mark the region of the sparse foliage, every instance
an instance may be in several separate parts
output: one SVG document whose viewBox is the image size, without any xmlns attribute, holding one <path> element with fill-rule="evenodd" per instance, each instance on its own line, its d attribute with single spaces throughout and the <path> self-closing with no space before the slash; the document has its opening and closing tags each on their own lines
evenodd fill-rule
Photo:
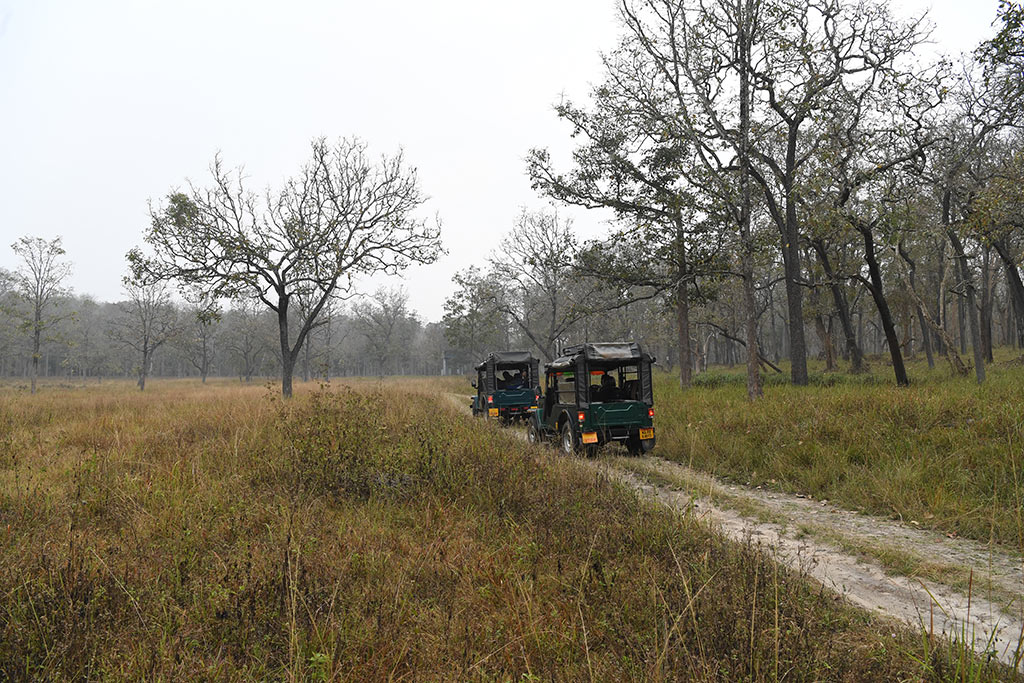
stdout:
<svg viewBox="0 0 1024 683">
<path fill-rule="evenodd" d="M 226 171 L 218 155 L 211 167 L 213 186 L 206 188 L 190 186 L 188 192 L 173 192 L 164 204 L 151 208 L 152 223 L 144 238 L 154 252 L 149 257 L 136 248 L 128 256 L 134 272 L 144 281 L 174 281 L 200 290 L 212 299 L 223 297 L 258 299 L 277 316 L 282 367 L 282 394 L 291 397 L 293 369 L 308 335 L 328 301 L 350 290 L 354 276 L 398 272 L 413 263 L 432 263 L 440 253 L 440 229 L 415 216 L 424 201 L 415 170 L 407 166 L 402 153 L 375 161 L 369 157 L 364 143 L 351 138 L 332 144 L 321 138 L 312 143 L 311 157 L 297 175 L 285 181 L 278 190 L 259 197 L 246 188 L 243 173 Z M 300 296 L 309 303 L 302 312 L 297 304 Z"/>
<path fill-rule="evenodd" d="M 14 283 L 21 300 L 18 309 L 22 328 L 29 334 L 31 345 L 31 394 L 36 392 L 40 355 L 40 349 L 44 333 L 70 313 L 56 314 L 54 309 L 58 299 L 65 294 L 63 283 L 71 271 L 71 265 L 64 260 L 65 251 L 60 237 L 50 240 L 27 236 L 20 239 L 11 246 L 22 262 L 14 276 Z"/>
</svg>

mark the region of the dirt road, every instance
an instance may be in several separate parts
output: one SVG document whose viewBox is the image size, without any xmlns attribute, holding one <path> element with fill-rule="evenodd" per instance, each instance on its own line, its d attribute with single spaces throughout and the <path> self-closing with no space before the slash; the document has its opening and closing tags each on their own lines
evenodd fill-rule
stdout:
<svg viewBox="0 0 1024 683">
<path fill-rule="evenodd" d="M 782 564 L 809 575 L 854 604 L 928 632 L 971 644 L 975 651 L 1020 669 L 1024 652 L 1024 566 L 1021 557 L 969 539 L 951 538 L 915 526 L 912 519 L 902 522 L 863 515 L 820 501 L 725 483 L 687 467 L 655 457 L 628 458 L 609 455 L 597 459 L 576 461 L 636 490 L 640 494 L 673 509 L 695 515 L 734 540 L 759 544 Z M 508 429 L 511 438 L 526 439 L 523 430 Z M 894 558 L 922 571 L 901 570 Z M 461 396 L 454 401 L 467 413 L 466 402 Z M 546 449 L 552 458 L 561 458 L 554 449 Z"/>
<path fill-rule="evenodd" d="M 1024 590 L 1021 559 L 969 540 L 950 538 L 898 522 L 871 517 L 799 497 L 724 484 L 708 476 L 658 458 L 649 457 L 631 463 L 625 458 L 591 461 L 590 466 L 675 510 L 691 511 L 735 541 L 759 543 L 781 563 L 809 575 L 858 606 L 894 618 L 933 633 L 969 642 L 980 655 L 992 654 L 1006 664 L 1020 666 L 1024 623 L 1021 600 Z M 862 542 L 887 544 L 933 562 L 935 566 L 960 568 L 968 577 L 974 571 L 968 592 L 942 581 L 908 577 L 888 572 L 881 564 L 842 549 Z M 636 473 L 647 468 L 654 477 Z"/>
</svg>

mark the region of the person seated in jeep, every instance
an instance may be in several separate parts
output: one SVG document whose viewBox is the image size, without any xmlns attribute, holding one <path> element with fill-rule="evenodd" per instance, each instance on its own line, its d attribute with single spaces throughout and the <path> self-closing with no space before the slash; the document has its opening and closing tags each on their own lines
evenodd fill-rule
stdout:
<svg viewBox="0 0 1024 683">
<path fill-rule="evenodd" d="M 517 370 L 506 383 L 506 389 L 521 389 L 526 387 L 525 379 L 522 370 Z"/>
<path fill-rule="evenodd" d="M 614 401 L 619 397 L 615 380 L 612 375 L 605 373 L 601 379 L 601 385 L 594 400 L 602 402 L 610 402 Z"/>
</svg>

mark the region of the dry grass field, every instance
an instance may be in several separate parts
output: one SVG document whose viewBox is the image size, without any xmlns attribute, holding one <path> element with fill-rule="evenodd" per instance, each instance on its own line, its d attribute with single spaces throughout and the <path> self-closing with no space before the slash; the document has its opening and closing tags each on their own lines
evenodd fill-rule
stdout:
<svg viewBox="0 0 1024 683">
<path fill-rule="evenodd" d="M 996 680 L 1008 673 L 966 657 L 963 652 L 848 608 L 820 586 L 781 568 L 755 546 L 726 542 L 690 515 L 672 515 L 584 467 L 461 414 L 443 392 L 467 390 L 463 379 L 356 381 L 301 387 L 293 401 L 282 403 L 275 387 L 155 380 L 141 395 L 128 383 L 45 388 L 34 397 L 15 387 L 0 388 L 0 679 L 437 680 L 960 680 Z"/>
</svg>

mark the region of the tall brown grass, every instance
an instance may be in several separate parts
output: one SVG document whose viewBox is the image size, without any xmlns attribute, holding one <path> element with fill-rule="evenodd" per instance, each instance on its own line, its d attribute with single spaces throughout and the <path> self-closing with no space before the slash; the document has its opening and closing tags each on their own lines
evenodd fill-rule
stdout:
<svg viewBox="0 0 1024 683">
<path fill-rule="evenodd" d="M 0 396 L 0 678 L 384 680 L 853 680 L 942 679 L 941 664 L 915 661 L 921 644 L 912 633 L 844 607 L 832 594 L 777 566 L 754 546 L 727 543 L 694 518 L 652 507 L 605 479 L 458 413 L 437 390 L 455 387 L 424 380 L 411 383 L 366 381 L 303 391 L 284 404 L 272 388 L 157 381 L 141 395 L 126 384 L 44 391 L 33 397 L 9 389 Z M 982 667 L 989 679 L 1006 673 Z"/>
</svg>

